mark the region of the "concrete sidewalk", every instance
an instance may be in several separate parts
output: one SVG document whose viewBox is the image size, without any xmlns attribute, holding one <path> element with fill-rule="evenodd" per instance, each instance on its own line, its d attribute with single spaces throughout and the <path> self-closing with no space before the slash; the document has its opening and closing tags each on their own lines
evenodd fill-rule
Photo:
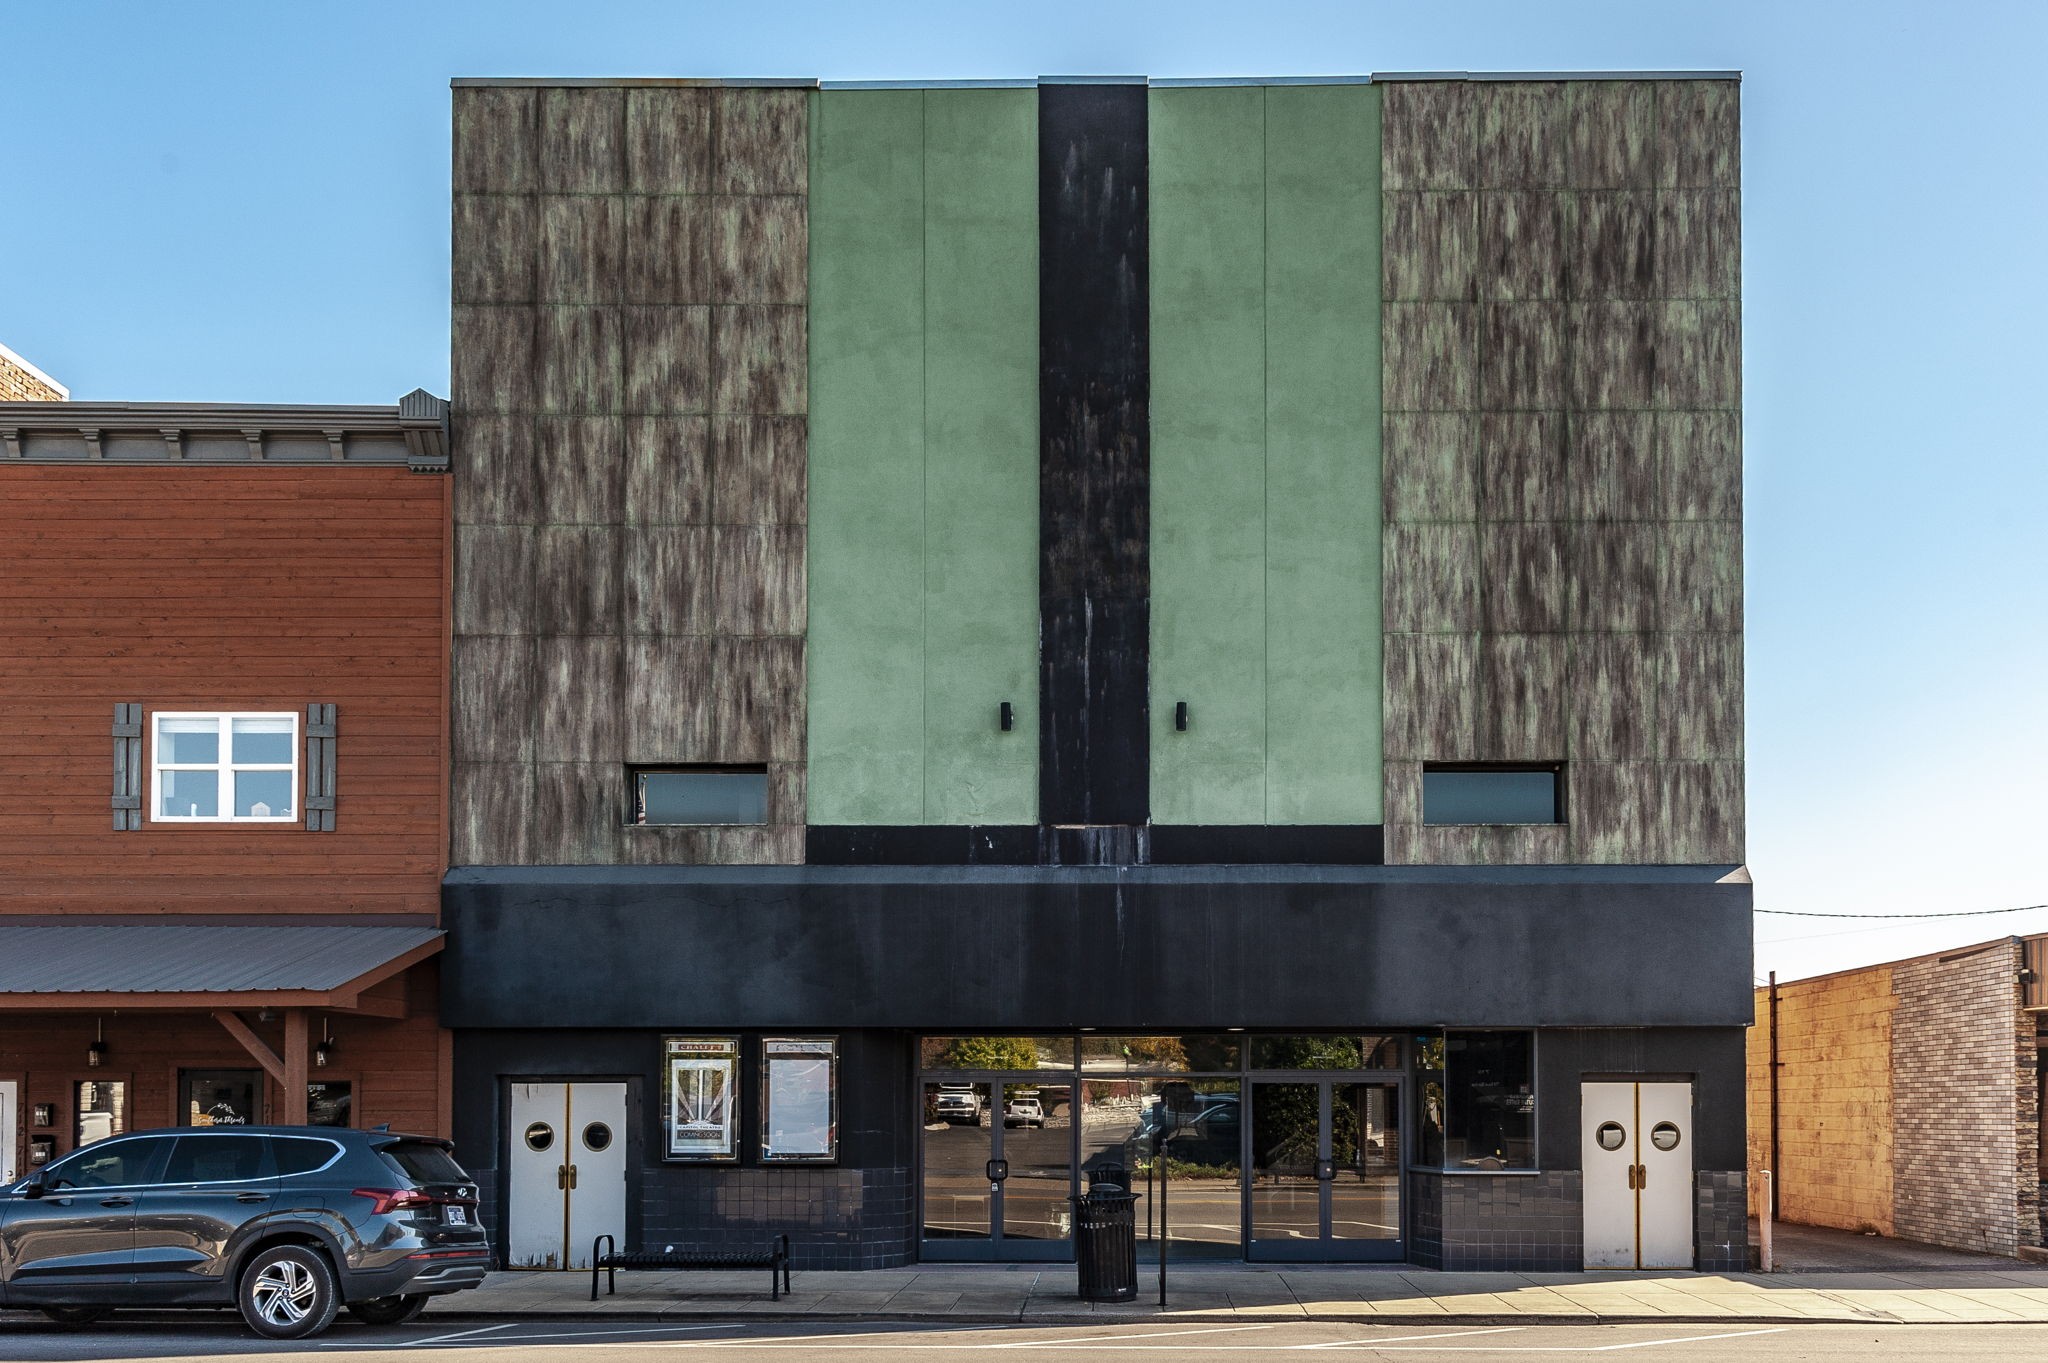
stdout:
<svg viewBox="0 0 2048 1363">
<path fill-rule="evenodd" d="M 2048 1323 L 2048 1270 L 1994 1259 L 2002 1267 L 1988 1271 L 1797 1272 L 1769 1274 L 1622 1273 L 1448 1273 L 1402 1267 L 1194 1266 L 1170 1268 L 1168 1309 L 1158 1308 L 1156 1279 L 1141 1267 L 1138 1303 L 1096 1304 L 1079 1301 L 1072 1265 L 924 1265 L 892 1270 L 795 1272 L 792 1293 L 771 1302 L 765 1272 L 619 1272 L 617 1294 L 589 1302 L 589 1273 L 495 1273 L 483 1287 L 434 1304 L 432 1315 L 444 1317 L 811 1318 L 988 1322 L 1081 1323 L 1115 1320 L 1313 1319 L 1395 1323 L 1771 1323 L 1827 1322 L 1873 1324 Z"/>
</svg>

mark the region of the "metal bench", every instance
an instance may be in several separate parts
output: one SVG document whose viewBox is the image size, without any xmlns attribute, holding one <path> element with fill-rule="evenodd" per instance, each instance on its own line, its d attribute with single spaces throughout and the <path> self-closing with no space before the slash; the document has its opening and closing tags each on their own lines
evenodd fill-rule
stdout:
<svg viewBox="0 0 2048 1363">
<path fill-rule="evenodd" d="M 599 1300 L 599 1274 L 607 1274 L 607 1295 L 616 1293 L 616 1270 L 620 1268 L 693 1271 L 732 1270 L 768 1268 L 771 1274 L 771 1300 L 779 1301 L 782 1292 L 790 1290 L 788 1235 L 777 1235 L 767 1248 L 758 1250 L 728 1249 L 677 1250 L 618 1252 L 614 1235 L 601 1233 L 593 1242 L 591 1301 Z"/>
</svg>

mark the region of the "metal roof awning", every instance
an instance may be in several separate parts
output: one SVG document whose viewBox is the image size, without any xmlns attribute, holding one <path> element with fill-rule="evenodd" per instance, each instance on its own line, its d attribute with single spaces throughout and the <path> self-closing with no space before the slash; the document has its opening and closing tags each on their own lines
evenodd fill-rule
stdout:
<svg viewBox="0 0 2048 1363">
<path fill-rule="evenodd" d="M 256 1007 L 313 1007 L 345 1012 L 360 1007 L 362 993 L 443 949 L 445 933 L 425 926 L 238 925 L 211 923 L 0 925 L 0 1009 L 226 1009 Z"/>
</svg>

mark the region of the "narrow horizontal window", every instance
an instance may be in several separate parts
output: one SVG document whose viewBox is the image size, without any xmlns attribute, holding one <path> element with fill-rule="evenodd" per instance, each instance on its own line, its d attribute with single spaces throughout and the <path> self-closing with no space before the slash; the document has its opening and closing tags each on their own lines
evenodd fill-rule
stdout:
<svg viewBox="0 0 2048 1363">
<path fill-rule="evenodd" d="M 1423 823 L 1430 825 L 1487 824 L 1551 824 L 1565 822 L 1562 770 L 1559 766 L 1506 766 L 1447 765 L 1425 767 L 1423 775 Z"/>
<path fill-rule="evenodd" d="M 287 822 L 297 819 L 299 717 L 295 714 L 159 713 L 153 716 L 152 768 L 153 778 L 152 822 Z"/>
<path fill-rule="evenodd" d="M 761 765 L 680 768 L 634 768 L 634 822 L 641 825 L 707 825 L 766 824 L 768 816 L 767 770 Z"/>
</svg>

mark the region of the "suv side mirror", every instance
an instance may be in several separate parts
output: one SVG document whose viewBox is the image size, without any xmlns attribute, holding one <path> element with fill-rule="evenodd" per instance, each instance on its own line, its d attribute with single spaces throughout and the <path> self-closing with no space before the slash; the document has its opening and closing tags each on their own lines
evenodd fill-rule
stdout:
<svg viewBox="0 0 2048 1363">
<path fill-rule="evenodd" d="M 39 1176 L 30 1179 L 18 1187 L 18 1194 L 26 1199 L 34 1200 L 43 1197 L 46 1191 L 43 1179 Z"/>
</svg>

